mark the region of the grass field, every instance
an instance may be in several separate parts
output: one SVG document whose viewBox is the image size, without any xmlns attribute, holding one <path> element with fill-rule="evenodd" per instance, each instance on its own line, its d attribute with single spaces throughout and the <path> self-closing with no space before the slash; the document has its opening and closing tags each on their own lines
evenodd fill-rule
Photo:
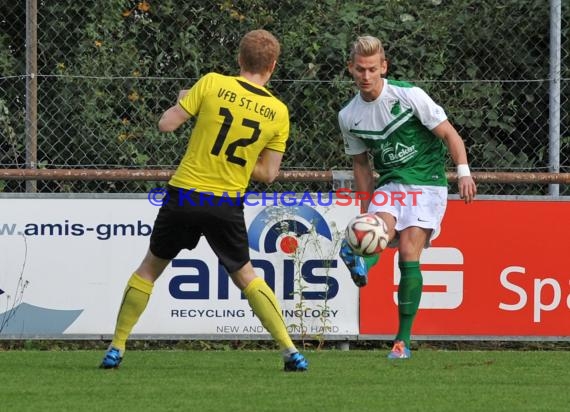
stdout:
<svg viewBox="0 0 570 412">
<path fill-rule="evenodd" d="M 99 350 L 46 351 L 30 350 L 0 351 L 0 409 L 6 411 L 250 411 L 455 411 L 570 411 L 570 351 L 462 351 L 422 350 L 414 352 L 412 359 L 403 361 L 387 361 L 386 352 L 378 350 L 341 350 L 305 351 L 310 363 L 310 371 L 306 373 L 283 373 L 279 353 L 268 350 L 187 351 L 181 350 L 132 350 L 127 353 L 120 370 L 101 370 L 97 368 L 103 353 Z"/>
</svg>

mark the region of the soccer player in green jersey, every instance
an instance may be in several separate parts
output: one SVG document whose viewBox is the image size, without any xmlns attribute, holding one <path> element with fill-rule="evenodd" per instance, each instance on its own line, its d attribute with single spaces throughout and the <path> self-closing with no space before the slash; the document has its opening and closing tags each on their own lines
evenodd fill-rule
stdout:
<svg viewBox="0 0 570 412">
<path fill-rule="evenodd" d="M 257 181 L 270 183 L 277 177 L 289 134 L 289 113 L 286 105 L 274 96 L 265 87 L 275 68 L 280 49 L 279 41 L 267 30 L 252 30 L 241 39 L 238 56 L 240 71 L 239 76 L 228 76 L 210 72 L 200 78 L 190 89 L 181 91 L 177 102 L 162 115 L 158 125 L 160 131 L 171 133 L 191 118 L 196 119 L 185 154 L 168 185 L 168 201 L 161 206 L 155 221 L 147 254 L 127 283 L 119 310 L 113 338 L 100 366 L 106 369 L 117 368 L 121 362 L 126 348 L 126 340 L 146 307 L 156 281 L 169 263 L 183 249 L 193 250 L 203 234 L 236 286 L 244 293 L 254 313 L 279 345 L 283 358 L 285 371 L 307 371 L 309 362 L 298 352 L 289 335 L 275 294 L 263 279 L 257 276 L 250 261 L 248 240 L 242 204 L 238 193 L 244 193 L 251 177 Z M 202 194 L 207 194 L 208 201 L 203 201 Z"/>
<path fill-rule="evenodd" d="M 413 192 L 419 193 L 413 198 L 394 202 L 363 202 L 362 209 L 381 217 L 387 225 L 390 239 L 389 247 L 398 247 L 401 278 L 398 290 L 399 327 L 392 350 L 387 356 L 391 359 L 405 359 L 411 356 L 409 348 L 412 325 L 420 303 L 423 280 L 419 264 L 421 253 L 439 233 L 447 202 L 447 183 L 445 165 L 448 151 L 457 168 L 459 195 L 467 203 L 471 203 L 476 193 L 476 185 L 470 174 L 464 142 L 447 118 L 445 112 L 421 89 L 408 83 L 386 79 L 387 62 L 381 41 L 373 36 L 361 36 L 353 43 L 348 64 L 348 69 L 359 92 L 339 113 L 338 119 L 344 142 L 345 153 L 352 156 L 356 190 L 370 193 L 371 200 L 375 191 L 403 194 Z M 374 262 L 355 255 L 345 241 L 341 245 L 340 256 L 347 266 L 356 285 L 363 288 L 367 282 L 367 271 Z M 374 169 L 380 174 L 379 180 L 374 182 L 373 173 Z"/>
</svg>

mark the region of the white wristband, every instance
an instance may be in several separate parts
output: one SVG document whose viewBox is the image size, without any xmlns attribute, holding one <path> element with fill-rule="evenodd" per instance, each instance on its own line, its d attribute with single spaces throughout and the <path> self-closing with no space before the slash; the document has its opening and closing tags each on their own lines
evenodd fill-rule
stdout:
<svg viewBox="0 0 570 412">
<path fill-rule="evenodd" d="M 457 177 L 459 178 L 469 176 L 471 176 L 470 170 L 468 165 L 466 164 L 460 164 L 458 165 L 457 166 Z"/>
</svg>

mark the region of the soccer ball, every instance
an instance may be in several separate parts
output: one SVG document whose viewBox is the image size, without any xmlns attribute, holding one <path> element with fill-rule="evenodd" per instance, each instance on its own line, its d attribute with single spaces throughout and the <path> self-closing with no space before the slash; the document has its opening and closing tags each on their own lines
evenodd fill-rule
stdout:
<svg viewBox="0 0 570 412">
<path fill-rule="evenodd" d="M 387 227 L 384 221 L 373 213 L 365 213 L 355 216 L 349 223 L 345 232 L 345 238 L 348 244 L 355 254 L 361 256 L 372 256 L 381 252 L 386 248 L 389 240 L 388 231 Z"/>
</svg>

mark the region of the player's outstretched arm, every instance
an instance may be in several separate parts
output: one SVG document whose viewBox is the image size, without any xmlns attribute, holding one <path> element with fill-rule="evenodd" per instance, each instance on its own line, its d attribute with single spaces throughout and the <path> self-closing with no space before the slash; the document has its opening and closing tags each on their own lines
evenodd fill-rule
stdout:
<svg viewBox="0 0 570 412">
<path fill-rule="evenodd" d="M 477 190 L 476 185 L 471 175 L 469 170 L 465 145 L 458 133 L 448 120 L 445 120 L 433 129 L 432 132 L 437 136 L 443 139 L 457 168 L 458 180 L 458 188 L 460 196 L 466 203 L 470 203 L 474 199 Z"/>
<path fill-rule="evenodd" d="M 190 118 L 187 112 L 178 104 L 175 105 L 166 110 L 160 119 L 158 125 L 159 131 L 164 132 L 170 132 L 174 131 Z"/>
<path fill-rule="evenodd" d="M 353 162 L 353 168 L 355 188 L 356 192 L 365 192 L 371 194 L 374 190 L 374 179 L 373 172 L 368 154 L 368 151 L 352 156 Z M 363 199 L 361 205 L 361 211 L 363 212 L 367 211 L 370 201 L 369 199 Z"/>
<path fill-rule="evenodd" d="M 190 118 L 190 115 L 177 103 L 164 112 L 159 121 L 158 125 L 159 131 L 164 132 L 170 132 L 174 131 Z M 178 98 L 178 102 L 187 94 L 189 90 L 184 89 L 179 92 Z"/>
<path fill-rule="evenodd" d="M 252 179 L 259 182 L 268 183 L 272 183 L 278 176 L 283 155 L 283 153 L 268 149 L 264 149 L 258 158 L 251 176 Z"/>
</svg>

